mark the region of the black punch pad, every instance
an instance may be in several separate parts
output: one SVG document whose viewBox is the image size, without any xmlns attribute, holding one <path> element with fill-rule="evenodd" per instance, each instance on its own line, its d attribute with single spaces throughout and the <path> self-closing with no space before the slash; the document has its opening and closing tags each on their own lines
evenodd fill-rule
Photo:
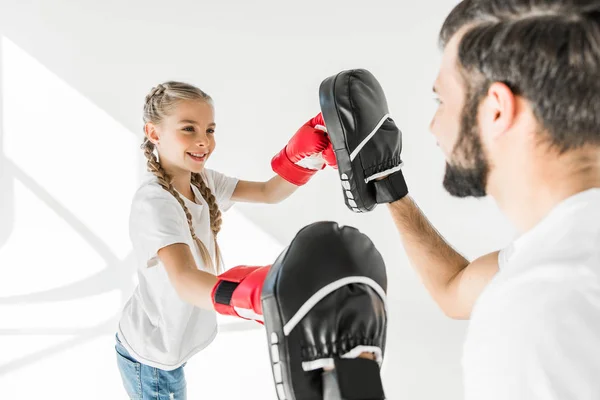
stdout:
<svg viewBox="0 0 600 400">
<path fill-rule="evenodd" d="M 382 256 L 368 237 L 353 227 L 341 226 L 334 222 L 317 222 L 300 230 L 290 244 L 280 255 L 272 266 L 264 283 L 261 299 L 275 385 L 280 400 L 322 400 L 322 369 L 304 371 L 302 367 L 303 357 L 303 323 L 302 316 L 308 313 L 314 299 L 327 290 L 355 279 L 370 281 L 369 288 L 375 288 L 381 298 L 387 291 L 387 282 L 386 269 Z"/>
<path fill-rule="evenodd" d="M 354 69 L 341 72 L 324 80 L 319 87 L 319 96 L 322 115 L 335 153 L 346 205 L 354 212 L 369 212 L 377 206 L 375 186 L 369 183 L 378 177 L 400 170 L 402 164 L 401 157 L 402 141 L 401 132 L 389 115 L 388 105 L 383 89 L 373 74 L 364 69 Z"/>
</svg>

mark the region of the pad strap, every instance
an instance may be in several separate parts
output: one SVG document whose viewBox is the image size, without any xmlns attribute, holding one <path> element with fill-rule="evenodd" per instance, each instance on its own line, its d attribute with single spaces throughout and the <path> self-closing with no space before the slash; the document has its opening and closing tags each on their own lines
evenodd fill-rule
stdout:
<svg viewBox="0 0 600 400">
<path fill-rule="evenodd" d="M 372 360 L 362 358 L 346 359 L 335 358 L 334 360 L 336 373 L 341 396 L 341 400 L 384 400 L 385 396 L 381 379 L 380 371 L 378 363 Z"/>
<path fill-rule="evenodd" d="M 374 181 L 376 203 L 380 204 L 393 202 L 405 197 L 408 193 L 407 185 L 401 170 L 398 170 L 382 180 L 378 180 Z"/>
</svg>

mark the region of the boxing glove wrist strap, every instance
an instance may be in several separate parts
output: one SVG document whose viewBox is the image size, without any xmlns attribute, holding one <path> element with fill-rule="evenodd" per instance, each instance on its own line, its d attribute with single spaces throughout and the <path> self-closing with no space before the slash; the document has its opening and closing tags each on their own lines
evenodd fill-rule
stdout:
<svg viewBox="0 0 600 400">
<path fill-rule="evenodd" d="M 213 298 L 215 304 L 230 306 L 232 297 L 233 297 L 233 293 L 237 288 L 239 286 L 239 282 L 226 281 L 224 280 L 218 283 L 214 290 Z"/>
<path fill-rule="evenodd" d="M 376 203 L 381 204 L 394 202 L 404 197 L 408 194 L 408 190 L 407 185 L 401 170 L 398 170 L 382 180 L 374 181 Z"/>
</svg>

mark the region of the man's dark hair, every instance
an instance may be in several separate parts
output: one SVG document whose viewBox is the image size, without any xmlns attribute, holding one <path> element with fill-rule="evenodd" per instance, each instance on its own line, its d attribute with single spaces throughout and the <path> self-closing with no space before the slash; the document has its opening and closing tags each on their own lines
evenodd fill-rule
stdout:
<svg viewBox="0 0 600 400">
<path fill-rule="evenodd" d="M 460 42 L 458 52 L 458 63 L 469 94 L 482 98 L 493 82 L 503 82 L 516 94 L 528 100 L 541 127 L 542 139 L 562 152 L 589 145 L 600 146 L 600 0 L 464 0 L 455 7 L 444 22 L 439 38 L 441 47 L 445 47 L 452 36 L 462 28 L 468 26 Z"/>
</svg>

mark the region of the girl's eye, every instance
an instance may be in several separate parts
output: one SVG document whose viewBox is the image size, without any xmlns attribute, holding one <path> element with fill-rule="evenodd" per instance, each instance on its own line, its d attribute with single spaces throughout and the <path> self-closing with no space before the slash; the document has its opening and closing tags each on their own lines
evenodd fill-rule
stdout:
<svg viewBox="0 0 600 400">
<path fill-rule="evenodd" d="M 207 132 L 209 134 L 214 134 L 215 132 L 215 130 L 211 128 L 212 129 L 208 129 Z"/>
<path fill-rule="evenodd" d="M 185 131 L 192 132 L 194 131 L 194 127 L 192 126 L 188 126 L 182 129 Z"/>
</svg>

